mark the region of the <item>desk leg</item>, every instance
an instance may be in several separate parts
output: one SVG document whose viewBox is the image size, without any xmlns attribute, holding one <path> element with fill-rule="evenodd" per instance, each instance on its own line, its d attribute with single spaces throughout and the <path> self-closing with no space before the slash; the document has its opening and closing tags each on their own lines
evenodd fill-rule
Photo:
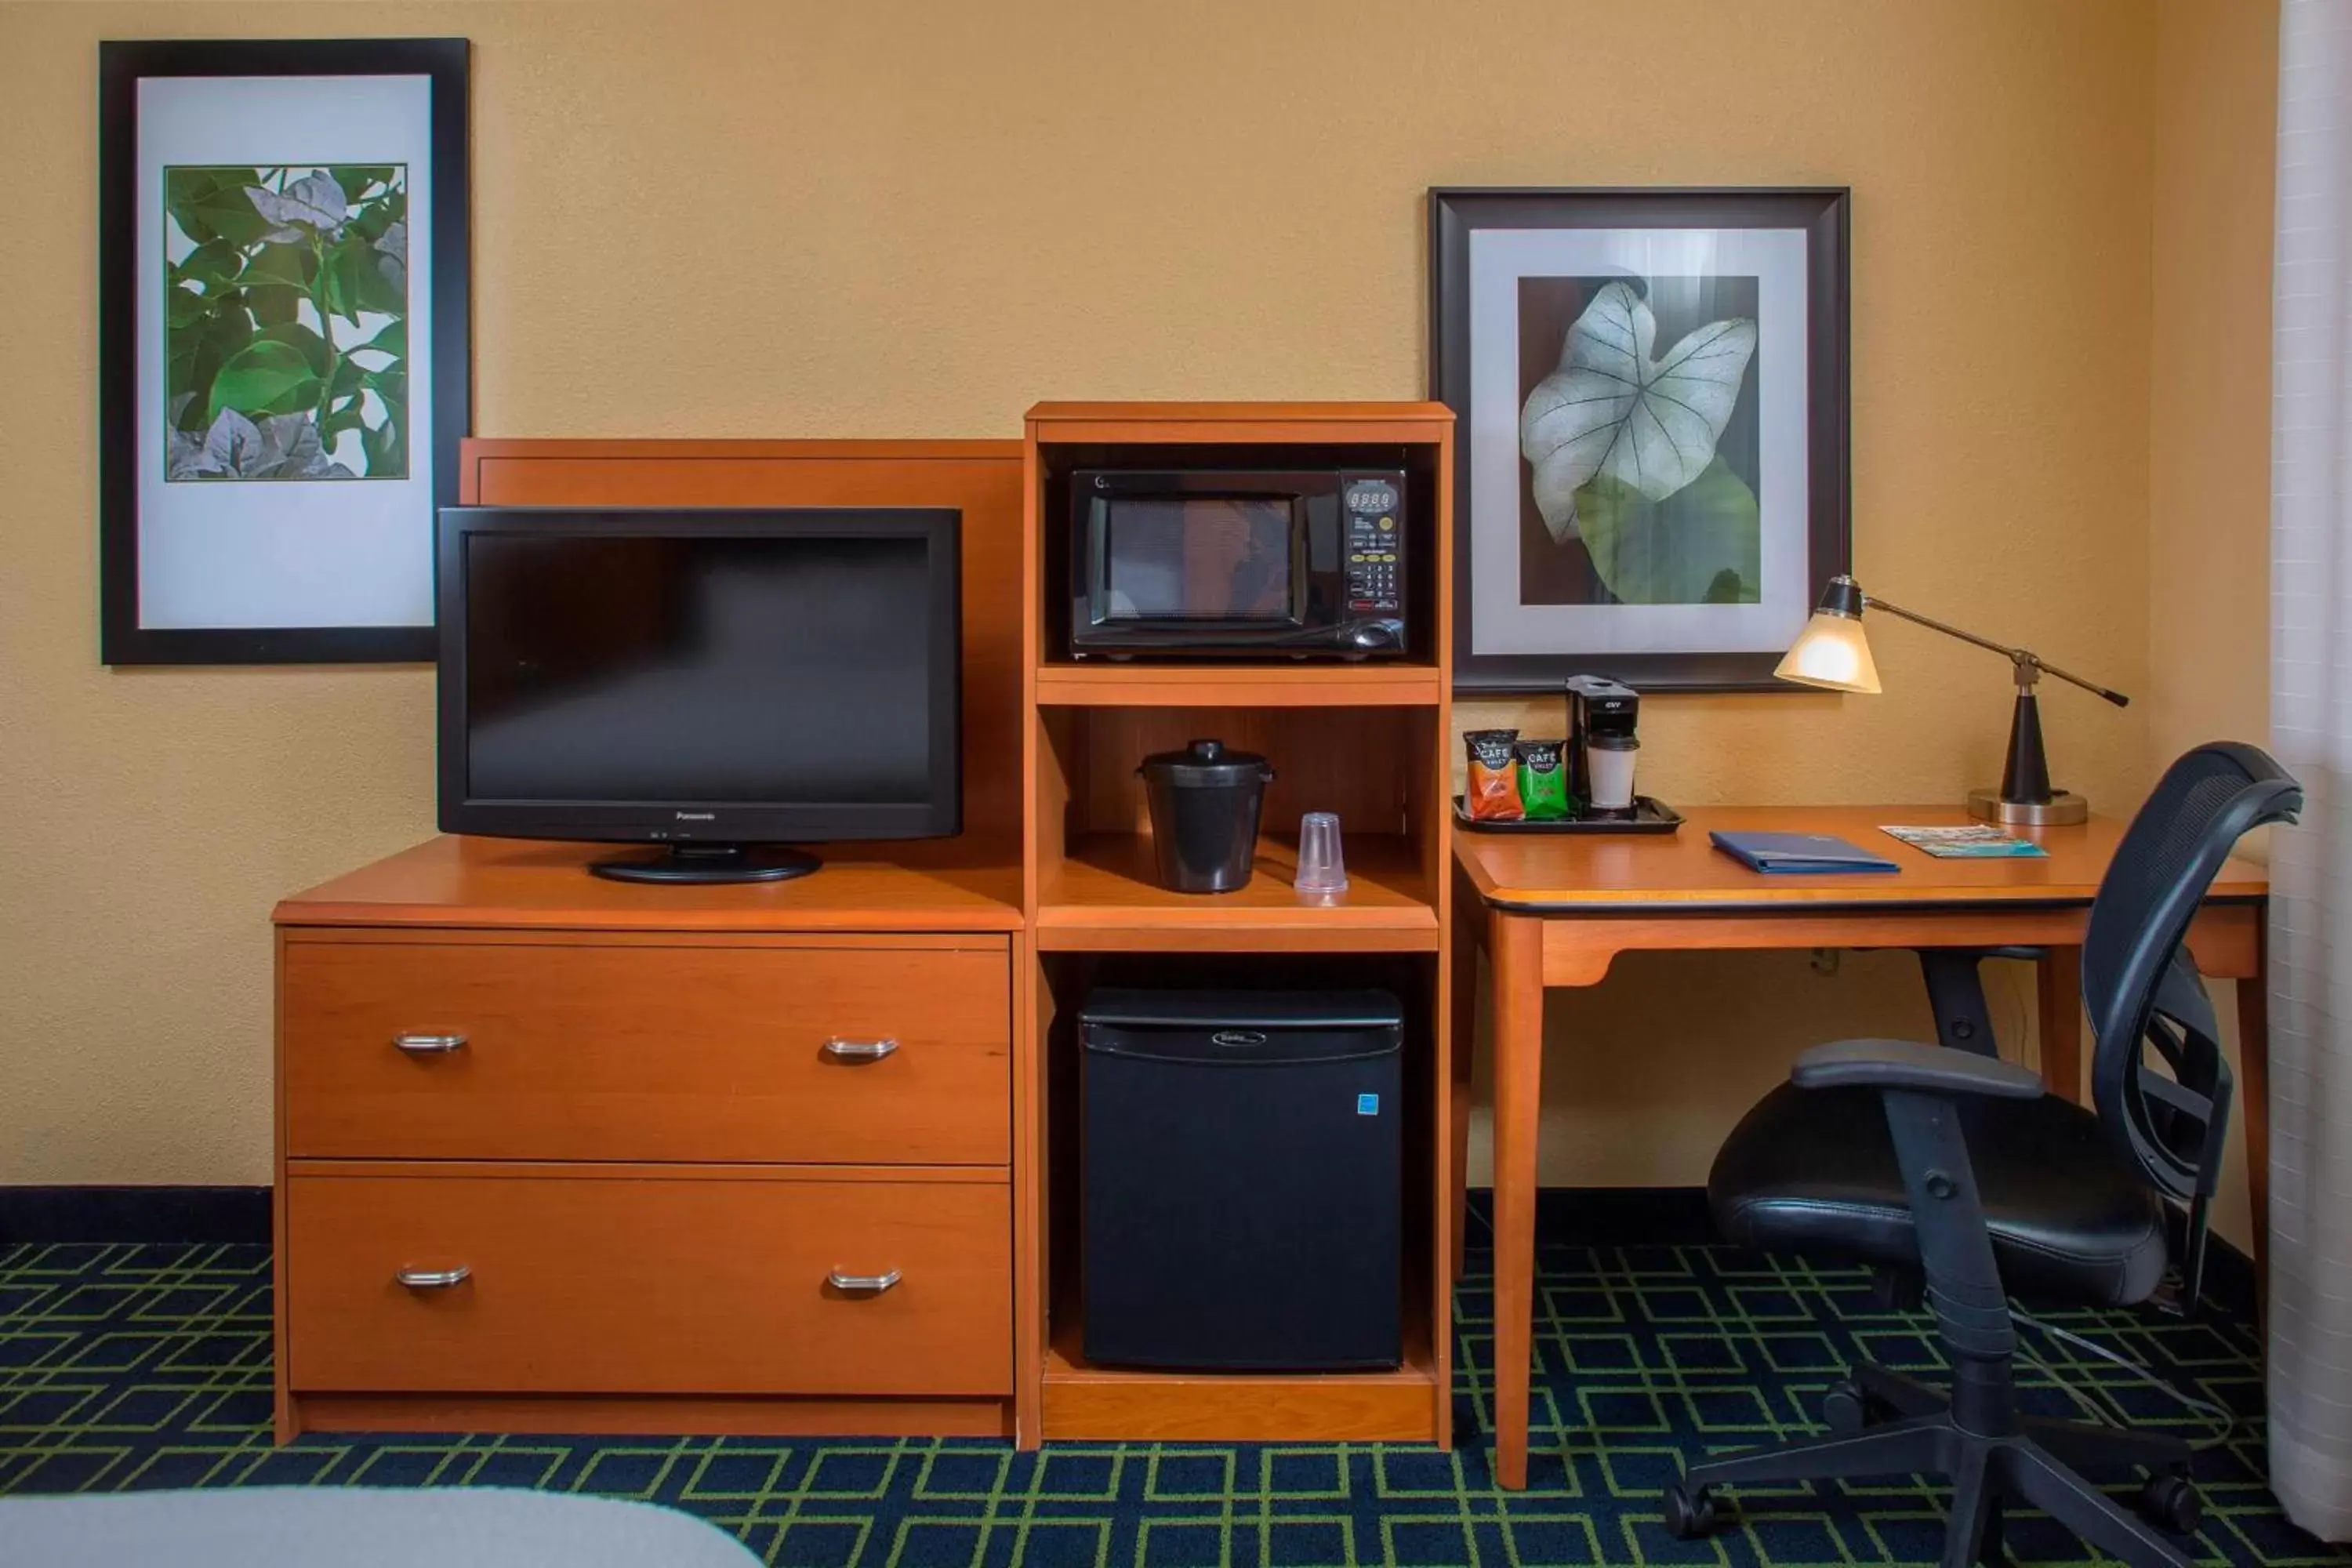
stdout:
<svg viewBox="0 0 2352 1568">
<path fill-rule="evenodd" d="M 2042 1074 L 2050 1091 L 2074 1103 L 2083 1102 L 2081 963 L 2083 952 L 2079 946 L 2049 947 L 2037 961 L 2038 1018 Z"/>
<path fill-rule="evenodd" d="M 1531 1366 L 1537 1162 L 1543 1039 L 1542 924 L 1538 920 L 1495 913 L 1489 926 L 1489 961 L 1493 971 L 1495 1095 L 1494 1142 L 1494 1352 L 1493 1425 L 1496 1477 L 1500 1487 L 1518 1490 L 1527 1485 Z"/>
<path fill-rule="evenodd" d="M 2267 1023 L 2267 932 L 2260 924 L 2255 930 L 2255 962 L 2252 974 L 2237 980 L 2241 1091 L 2244 1128 L 2252 1242 L 2258 1304 L 2267 1304 L 2271 1162 L 2268 1115 L 2270 1098 Z"/>
</svg>

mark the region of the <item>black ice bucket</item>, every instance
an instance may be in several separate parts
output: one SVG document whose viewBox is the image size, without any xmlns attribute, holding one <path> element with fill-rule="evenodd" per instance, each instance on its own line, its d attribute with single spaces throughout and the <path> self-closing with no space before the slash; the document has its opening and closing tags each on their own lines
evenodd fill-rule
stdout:
<svg viewBox="0 0 2352 1568">
<path fill-rule="evenodd" d="M 1145 759 L 1137 771 L 1146 783 L 1159 879 L 1171 890 L 1193 893 L 1224 893 L 1245 886 L 1251 878 L 1265 785 L 1276 773 L 1261 754 L 1227 751 L 1219 740 L 1193 740 L 1181 751 L 1156 753 Z"/>
</svg>

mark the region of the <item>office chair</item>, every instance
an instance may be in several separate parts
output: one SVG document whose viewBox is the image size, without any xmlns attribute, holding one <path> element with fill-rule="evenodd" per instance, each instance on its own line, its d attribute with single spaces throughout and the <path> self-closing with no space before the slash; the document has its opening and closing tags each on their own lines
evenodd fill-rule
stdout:
<svg viewBox="0 0 2352 1568">
<path fill-rule="evenodd" d="M 2208 998 L 2182 939 L 2230 849 L 2252 826 L 2296 817 L 2301 787 L 2260 749 L 2227 742 L 2200 746 L 2173 763 L 2125 833 L 2092 908 L 2083 952 L 2083 993 L 2095 1035 L 2095 1112 L 2046 1094 L 2038 1074 L 1992 1056 L 1895 1040 L 1848 1040 L 1813 1047 L 1732 1132 L 1710 1173 L 1709 1199 L 1718 1227 L 1735 1243 L 1925 1274 L 1925 1297 L 1953 1371 L 1949 1393 L 1875 1365 L 1861 1364 L 1823 1402 L 1830 1435 L 1696 1463 L 1662 1500 L 1668 1531 L 1687 1540 L 1730 1522 L 1717 1487 L 1926 1472 L 1950 1478 L 1955 1489 L 1943 1562 L 1949 1568 L 1999 1559 L 2001 1500 L 2013 1497 L 2044 1510 L 2089 1543 L 2134 1564 L 2189 1564 L 2179 1547 L 2079 1476 L 2075 1468 L 2143 1466 L 2151 1472 L 2140 1506 L 2160 1524 L 2188 1531 L 2199 1521 L 2187 1442 L 2174 1436 L 2022 1415 L 2016 1405 L 2010 1293 L 2083 1304 L 2127 1305 L 2147 1301 L 2166 1282 L 2171 1205 L 2184 1209 L 2180 1291 L 2192 1308 L 2201 1279 L 2208 1208 L 2219 1173 L 2232 1085 Z"/>
</svg>

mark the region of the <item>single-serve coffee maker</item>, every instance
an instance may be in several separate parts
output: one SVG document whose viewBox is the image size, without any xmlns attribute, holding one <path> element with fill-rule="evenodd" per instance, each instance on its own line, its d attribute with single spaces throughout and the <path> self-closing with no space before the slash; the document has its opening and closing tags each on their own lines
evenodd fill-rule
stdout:
<svg viewBox="0 0 2352 1568">
<path fill-rule="evenodd" d="M 1635 814 L 1634 775 L 1639 746 L 1637 736 L 1638 693 L 1624 685 L 1600 676 L 1578 675 L 1566 680 L 1570 722 L 1568 754 L 1570 790 L 1584 816 L 1630 818 Z"/>
</svg>

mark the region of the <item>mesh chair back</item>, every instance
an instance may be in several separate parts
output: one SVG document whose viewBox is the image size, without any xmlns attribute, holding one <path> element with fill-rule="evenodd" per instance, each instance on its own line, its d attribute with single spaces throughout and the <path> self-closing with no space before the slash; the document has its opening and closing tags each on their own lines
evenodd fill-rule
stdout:
<svg viewBox="0 0 2352 1568">
<path fill-rule="evenodd" d="M 2191 1251 L 2201 1260 L 2202 1208 L 2217 1182 L 2231 1086 L 2210 1002 L 2183 942 L 2190 921 L 2231 851 L 2246 832 L 2263 824 L 2293 820 L 2304 803 L 2301 788 L 2271 756 L 2251 744 L 2218 742 L 2198 747 L 2173 763 L 2126 831 L 2094 904 L 2083 951 L 2083 993 L 2095 1038 L 2093 1090 L 2102 1123 L 2161 1191 L 2192 1206 Z"/>
</svg>

